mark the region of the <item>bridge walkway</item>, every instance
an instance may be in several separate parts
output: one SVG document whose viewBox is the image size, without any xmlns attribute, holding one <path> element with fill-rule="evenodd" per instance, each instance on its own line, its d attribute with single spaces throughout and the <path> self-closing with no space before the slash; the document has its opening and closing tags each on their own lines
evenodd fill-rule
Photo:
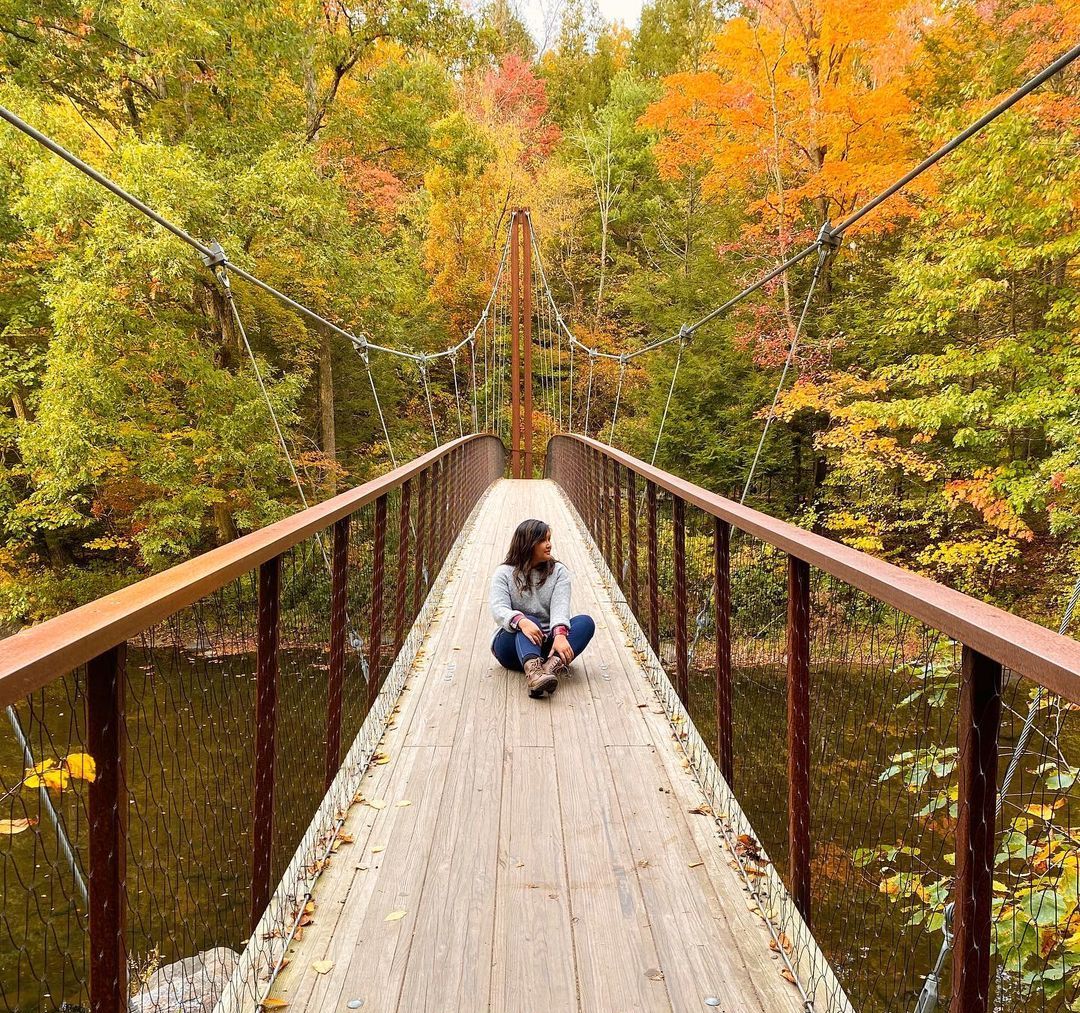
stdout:
<svg viewBox="0 0 1080 1013">
<path fill-rule="evenodd" d="M 382 756 L 365 775 L 361 791 L 367 803 L 353 806 L 344 829 L 354 842 L 341 846 L 317 884 L 311 921 L 291 947 L 272 994 L 288 1003 L 291 1013 L 354 1009 L 407 1012 L 568 1011 L 675 1013 L 704 1009 L 710 996 L 727 1012 L 800 1010 L 798 991 L 782 978 L 764 926 L 752 912 L 711 816 L 692 813 L 704 800 L 600 581 L 569 505 L 552 482 L 499 480 L 484 499 L 382 745 Z M 597 618 L 597 636 L 553 698 L 529 700 L 519 674 L 507 674 L 489 652 L 488 580 L 518 522 L 531 515 L 551 522 L 556 553 L 574 573 L 574 609 Z"/>
</svg>

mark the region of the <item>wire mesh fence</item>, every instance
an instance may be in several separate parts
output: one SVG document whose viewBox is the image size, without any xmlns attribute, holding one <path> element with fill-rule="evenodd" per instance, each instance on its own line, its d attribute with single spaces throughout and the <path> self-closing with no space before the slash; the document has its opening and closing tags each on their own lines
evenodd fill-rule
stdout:
<svg viewBox="0 0 1080 1013">
<path fill-rule="evenodd" d="M 290 936 L 303 929 L 309 886 L 340 845 L 338 831 L 420 639 L 415 626 L 458 536 L 484 490 L 504 469 L 501 443 L 483 436 L 459 442 L 381 480 L 338 519 L 305 532 L 301 514 L 285 522 L 300 538 L 267 529 L 196 561 L 200 573 L 180 608 L 153 600 L 163 586 L 128 588 L 115 603 L 98 603 L 103 615 L 157 608 L 166 616 L 107 650 L 97 632 L 92 660 L 11 698 L 0 743 L 0 1002 L 4 1010 L 87 1010 L 196 1008 L 251 1008 L 265 992 Z M 20 677 L 19 665 L 5 665 L 0 687 Z M 67 616 L 50 625 L 62 632 Z"/>
<path fill-rule="evenodd" d="M 1072 816 L 1080 788 L 1080 740 L 1071 703 L 1040 684 L 1049 656 L 1068 676 L 1046 675 L 1076 692 L 1076 644 L 923 580 L 915 590 L 950 603 L 938 625 L 916 618 L 918 594 L 907 593 L 905 610 L 887 600 L 906 579 L 900 571 L 840 547 L 846 574 L 863 567 L 875 576 L 873 594 L 830 571 L 832 544 L 791 528 L 720 501 L 591 441 L 563 437 L 552 442 L 550 474 L 563 486 L 615 582 L 612 592 L 652 654 L 672 720 L 703 783 L 718 783 L 716 814 L 749 894 L 806 998 L 818 1009 L 1060 1011 L 1080 1008 L 1080 831 Z M 1031 660 L 1023 676 L 939 628 L 951 625 L 995 636 L 998 656 L 1024 651 Z M 760 534 L 785 529 L 774 545 Z"/>
</svg>

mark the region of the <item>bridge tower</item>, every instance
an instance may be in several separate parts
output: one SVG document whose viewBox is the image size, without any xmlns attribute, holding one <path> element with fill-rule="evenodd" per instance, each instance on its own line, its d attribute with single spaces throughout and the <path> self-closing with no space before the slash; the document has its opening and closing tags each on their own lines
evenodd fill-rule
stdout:
<svg viewBox="0 0 1080 1013">
<path fill-rule="evenodd" d="M 532 319 L 532 245 L 531 226 L 527 207 L 513 212 L 510 258 L 511 283 L 511 478 L 534 478 L 533 432 Z"/>
</svg>

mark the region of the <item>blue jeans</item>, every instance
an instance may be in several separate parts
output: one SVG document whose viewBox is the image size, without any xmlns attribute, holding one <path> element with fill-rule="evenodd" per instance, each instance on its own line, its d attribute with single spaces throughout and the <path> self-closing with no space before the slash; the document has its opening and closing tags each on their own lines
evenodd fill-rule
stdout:
<svg viewBox="0 0 1080 1013">
<path fill-rule="evenodd" d="M 509 670 L 524 671 L 524 661 L 531 657 L 547 658 L 552 651 L 554 636 L 548 631 L 542 644 L 537 646 L 522 632 L 512 632 L 500 629 L 497 633 L 492 644 L 492 652 L 501 665 Z M 574 652 L 575 659 L 579 656 L 591 640 L 595 632 L 595 623 L 589 615 L 578 615 L 571 619 L 569 632 L 567 638 Z M 542 628 L 542 624 L 536 616 L 525 616 Z"/>
</svg>

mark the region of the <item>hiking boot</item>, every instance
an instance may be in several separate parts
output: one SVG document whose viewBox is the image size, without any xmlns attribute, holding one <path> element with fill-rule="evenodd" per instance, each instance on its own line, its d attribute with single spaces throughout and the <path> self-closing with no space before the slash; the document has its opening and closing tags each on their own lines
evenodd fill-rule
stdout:
<svg viewBox="0 0 1080 1013">
<path fill-rule="evenodd" d="M 557 679 L 559 675 L 565 672 L 568 673 L 568 667 L 561 657 L 557 653 L 553 652 L 543 663 L 543 671 L 547 674 Z"/>
<path fill-rule="evenodd" d="M 541 697 L 546 693 L 553 693 L 558 684 L 558 677 L 547 672 L 543 663 L 539 657 L 531 657 L 524 664 L 524 670 L 529 696 L 535 698 Z"/>
</svg>

